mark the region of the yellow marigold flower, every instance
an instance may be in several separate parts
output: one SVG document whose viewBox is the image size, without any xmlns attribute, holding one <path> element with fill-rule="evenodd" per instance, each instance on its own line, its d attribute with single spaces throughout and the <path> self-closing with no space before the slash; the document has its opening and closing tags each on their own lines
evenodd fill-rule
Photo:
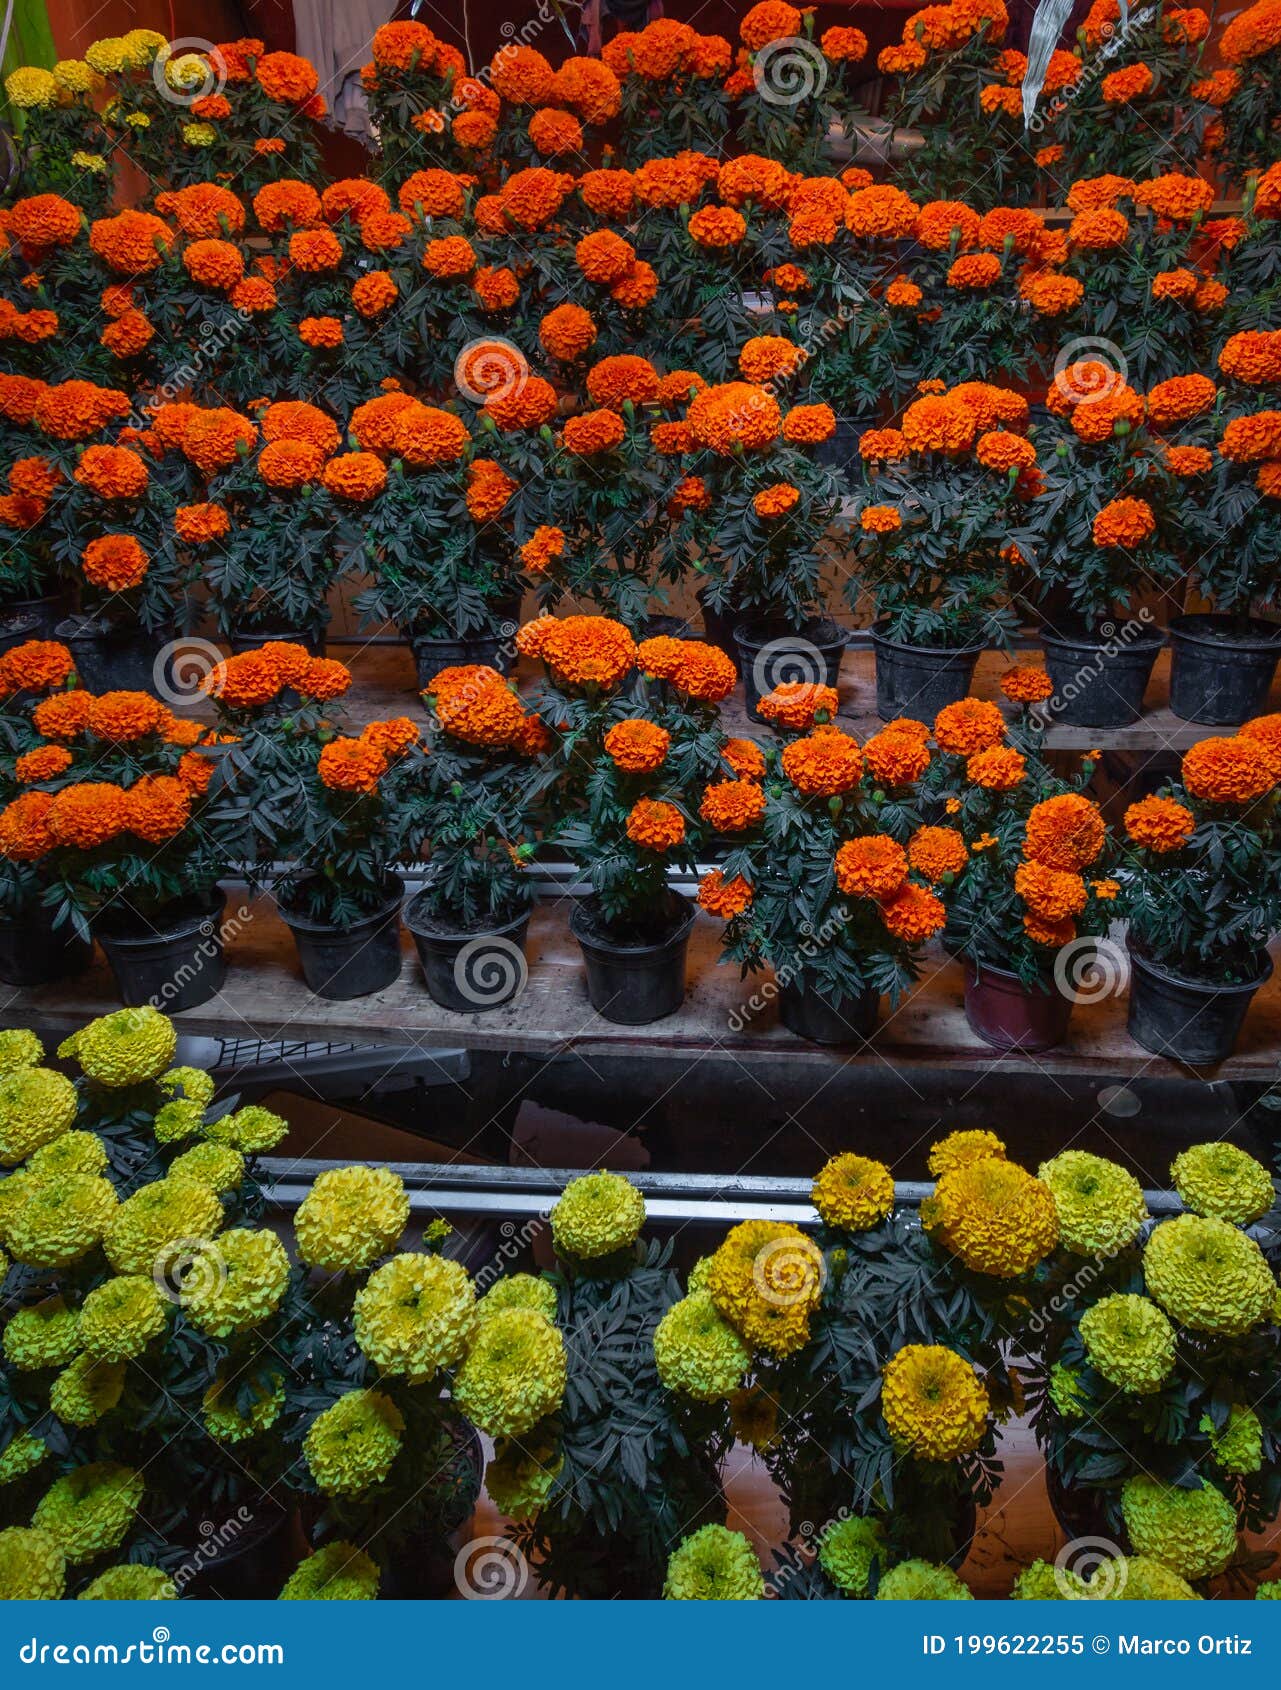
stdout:
<svg viewBox="0 0 1281 1690">
<path fill-rule="evenodd" d="M 295 1214 L 294 1229 L 299 1254 L 306 1264 L 329 1271 L 359 1272 L 368 1267 L 396 1244 L 409 1218 L 409 1201 L 401 1179 L 388 1168 L 353 1167 L 322 1172 Z"/>
<path fill-rule="evenodd" d="M 81 1306 L 79 1318 L 79 1339 L 85 1355 L 92 1361 L 119 1362 L 130 1360 L 143 1353 L 149 1343 L 164 1332 L 167 1326 L 168 1308 L 151 1277 L 143 1275 L 126 1275 L 109 1280 L 89 1293 Z"/>
<path fill-rule="evenodd" d="M 309 1469 L 320 1489 L 330 1495 L 354 1497 L 386 1479 L 400 1450 L 405 1421 L 395 1403 L 383 1393 L 369 1389 L 349 1391 L 313 1421 L 304 1439 L 303 1452 Z"/>
<path fill-rule="evenodd" d="M 551 1211 L 550 1218 L 555 1248 L 562 1255 L 587 1260 L 596 1259 L 630 1247 L 638 1237 L 645 1220 L 644 1198 L 632 1183 L 619 1174 L 601 1171 L 580 1177 L 569 1184 Z"/>
<path fill-rule="evenodd" d="M 1058 1235 L 1057 1211 L 1048 1187 L 1018 1165 L 1003 1158 L 987 1157 L 952 1168 L 938 1179 L 933 1195 L 921 1204 L 921 1222 L 928 1233 L 975 1272 L 999 1278 L 1014 1278 L 1029 1271 L 1054 1248 Z"/>
<path fill-rule="evenodd" d="M 62 1042 L 57 1053 L 63 1058 L 73 1057 L 89 1077 L 105 1087 L 119 1088 L 158 1078 L 171 1064 L 177 1043 L 177 1031 L 171 1019 L 149 1006 L 123 1009 L 95 1019 Z"/>
<path fill-rule="evenodd" d="M 61 1296 L 55 1296 L 13 1312 L 3 1329 L 3 1353 L 9 1365 L 21 1372 L 63 1367 L 71 1361 L 79 1350 L 78 1317 L 76 1310 L 68 1306 Z"/>
<path fill-rule="evenodd" d="M 353 1308 L 353 1328 L 359 1349 L 386 1374 L 406 1376 L 414 1383 L 430 1380 L 439 1369 L 456 1365 L 467 1351 L 477 1326 L 475 1288 L 464 1265 L 435 1255 L 404 1253 L 377 1269 L 357 1294 Z"/>
<path fill-rule="evenodd" d="M 721 1315 L 708 1291 L 696 1291 L 670 1306 L 654 1331 L 654 1351 L 659 1377 L 667 1388 L 703 1402 L 725 1400 L 739 1387 L 750 1365 L 750 1353 L 730 1324 Z"/>
<path fill-rule="evenodd" d="M 377 1562 L 350 1542 L 336 1541 L 325 1545 L 302 1561 L 287 1581 L 280 1593 L 280 1600 L 372 1600 L 377 1598 L 381 1576 Z"/>
<path fill-rule="evenodd" d="M 101 1462 L 78 1467 L 58 1479 L 37 1504 L 32 1524 L 52 1535 L 69 1562 L 79 1564 L 118 1547 L 132 1526 L 144 1493 L 143 1474 L 119 1463 Z"/>
<path fill-rule="evenodd" d="M 1175 1365 L 1175 1338 L 1172 1326 L 1160 1309 L 1148 1298 L 1132 1294 L 1115 1294 L 1102 1298 L 1081 1316 L 1080 1331 L 1091 1365 L 1118 1389 L 1138 1396 L 1159 1390 Z"/>
<path fill-rule="evenodd" d="M 58 1600 L 63 1596 L 65 1587 L 65 1557 L 55 1535 L 39 1528 L 13 1526 L 0 1531 L 0 1601 L 37 1600 Z"/>
<path fill-rule="evenodd" d="M 1061 1245 L 1073 1253 L 1089 1257 L 1108 1256 L 1134 1242 L 1148 1217 L 1142 1189 L 1136 1179 L 1116 1163 L 1084 1151 L 1069 1149 L 1039 1166 L 1038 1177 L 1049 1187 L 1058 1215 Z"/>
<path fill-rule="evenodd" d="M 764 1580 L 756 1552 L 743 1534 L 714 1523 L 705 1526 L 682 1540 L 670 1557 L 663 1594 L 666 1600 L 755 1600 L 764 1598 Z"/>
<path fill-rule="evenodd" d="M 1235 1509 L 1221 1491 L 1203 1481 L 1199 1488 L 1184 1489 L 1138 1474 L 1126 1481 L 1122 1491 L 1122 1511 L 1128 1536 L 1137 1555 L 1150 1557 L 1188 1581 L 1212 1577 L 1223 1571 L 1237 1550 L 1237 1521 Z"/>
<path fill-rule="evenodd" d="M 276 1312 L 288 1286 L 289 1262 L 284 1246 L 272 1231 L 265 1229 L 238 1228 L 222 1233 L 183 1286 L 184 1309 L 189 1321 L 210 1337 L 224 1339 L 253 1327 Z"/>
<path fill-rule="evenodd" d="M 850 1152 L 830 1158 L 812 1185 L 811 1199 L 823 1220 L 828 1226 L 851 1232 L 865 1231 L 875 1226 L 892 1211 L 894 1202 L 894 1179 L 884 1163 Z"/>
<path fill-rule="evenodd" d="M 1277 1285 L 1256 1241 L 1222 1220 L 1187 1214 L 1163 1221 L 1152 1233 L 1144 1249 L 1143 1268 L 1149 1292 L 1173 1320 L 1198 1332 L 1241 1334 L 1270 1317 Z"/>
<path fill-rule="evenodd" d="M 1175 1188 L 1186 1207 L 1199 1214 L 1242 1226 L 1251 1224 L 1271 1209 L 1277 1198 L 1271 1175 L 1265 1167 L 1244 1151 L 1226 1141 L 1192 1146 L 1176 1157 L 1171 1169 L 1171 1175 Z"/>
<path fill-rule="evenodd" d="M 1005 1144 L 995 1134 L 985 1130 L 964 1130 L 951 1133 L 933 1145 L 928 1158 L 929 1172 L 936 1178 L 966 1163 L 986 1158 L 1002 1158 L 1005 1154 Z"/>
<path fill-rule="evenodd" d="M 58 98 L 59 86 L 54 76 L 43 67 L 25 66 L 15 70 L 5 80 L 5 91 L 11 103 L 21 109 L 37 109 L 52 105 Z"/>
<path fill-rule="evenodd" d="M 15 1260 L 32 1267 L 62 1268 L 85 1256 L 100 1243 L 116 1209 L 117 1198 L 113 1185 L 99 1176 L 72 1174 L 51 1185 L 37 1184 L 6 1223 L 6 1243 Z"/>
<path fill-rule="evenodd" d="M 55 1379 L 50 1391 L 50 1409 L 63 1424 L 82 1428 L 92 1426 L 118 1405 L 123 1390 L 126 1363 L 97 1361 L 79 1354 Z"/>
<path fill-rule="evenodd" d="M 455 1376 L 454 1399 L 459 1410 L 490 1436 L 521 1437 L 560 1406 L 567 1381 L 564 1342 L 557 1327 L 533 1309 L 509 1308 L 482 1320 L 469 1352 Z"/>
<path fill-rule="evenodd" d="M 202 1396 L 203 1423 L 212 1438 L 223 1443 L 234 1444 L 242 1442 L 270 1428 L 278 1418 L 285 1400 L 283 1375 L 273 1371 L 264 1379 L 249 1379 L 218 1376 Z M 237 1405 L 237 1399 L 247 1389 L 250 1393 L 247 1408 L 243 1412 Z"/>
<path fill-rule="evenodd" d="M 882 1413 L 894 1443 L 925 1461 L 948 1461 L 977 1449 L 985 1433 L 990 1406 L 987 1393 L 970 1364 L 954 1351 L 941 1345 L 904 1345 L 885 1367 L 882 1385 Z"/>
<path fill-rule="evenodd" d="M 37 1067 L 21 1067 L 0 1078 L 0 1165 L 13 1166 L 68 1130 L 75 1118 L 78 1104 L 74 1084 L 63 1075 L 53 1070 Z"/>
<path fill-rule="evenodd" d="M 187 1252 L 197 1240 L 211 1240 L 224 1223 L 223 1207 L 215 1193 L 203 1184 L 181 1179 L 160 1179 L 138 1189 L 117 1208 L 108 1221 L 103 1240 L 108 1259 L 117 1272 L 129 1274 L 153 1274 L 168 1252 L 176 1246 Z"/>
</svg>

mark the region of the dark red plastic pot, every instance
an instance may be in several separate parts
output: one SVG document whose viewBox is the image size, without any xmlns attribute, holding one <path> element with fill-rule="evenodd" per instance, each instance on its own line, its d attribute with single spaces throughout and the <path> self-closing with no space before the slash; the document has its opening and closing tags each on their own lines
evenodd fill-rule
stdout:
<svg viewBox="0 0 1281 1690">
<path fill-rule="evenodd" d="M 1061 991 L 1051 975 L 1046 981 L 1046 989 L 1025 986 L 1016 973 L 966 959 L 965 968 L 964 1003 L 966 1018 L 971 1030 L 984 1042 L 998 1049 L 1034 1052 L 1053 1048 L 1066 1038 L 1074 1001 Z"/>
</svg>

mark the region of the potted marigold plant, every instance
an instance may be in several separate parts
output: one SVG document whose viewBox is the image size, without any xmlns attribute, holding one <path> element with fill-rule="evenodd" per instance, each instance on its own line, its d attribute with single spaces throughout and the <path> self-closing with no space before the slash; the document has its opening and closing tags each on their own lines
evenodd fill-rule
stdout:
<svg viewBox="0 0 1281 1690">
<path fill-rule="evenodd" d="M 1281 832 L 1278 825 L 1278 784 L 1281 780 L 1281 718 L 1266 715 L 1246 723 L 1235 737 L 1201 741 L 1184 755 L 1179 783 L 1129 806 L 1123 828 L 1129 845 L 1121 876 L 1132 966 L 1128 1027 L 1131 1035 L 1146 1048 L 1193 1065 L 1215 1064 L 1231 1054 L 1254 995 L 1273 972 L 1266 946 L 1281 927 Z"/>
<path fill-rule="evenodd" d="M 725 81 L 734 61 L 730 43 L 722 36 L 700 34 L 688 24 L 670 17 L 653 18 L 640 31 L 620 30 L 601 48 L 601 59 L 620 83 L 619 160 L 624 166 L 637 167 L 654 160 L 666 160 L 688 151 L 714 152 L 726 130 L 728 115 Z"/>
<path fill-rule="evenodd" d="M 817 43 L 813 40 L 814 14 L 781 0 L 761 0 L 740 19 L 739 31 L 742 47 L 736 72 L 725 84 L 735 101 L 743 150 L 759 152 L 797 171 L 816 171 L 827 154 L 833 125 L 851 142 L 850 118 L 856 107 L 846 86 L 848 68 L 865 58 L 868 44 L 863 31 L 847 27 L 828 28 Z"/>
<path fill-rule="evenodd" d="M 91 211 L 100 209 L 110 197 L 114 178 L 107 158 L 108 142 L 93 98 L 101 88 L 101 79 L 92 65 L 80 58 L 59 59 L 53 67 L 21 64 L 6 76 L 4 85 L 7 101 L 25 144 L 17 151 L 15 179 L 9 184 L 13 192 L 23 194 L 73 195 Z"/>
<path fill-rule="evenodd" d="M 699 1374 L 705 1353 L 671 1265 L 672 1246 L 644 1239 L 645 1207 L 640 1191 L 618 1173 L 596 1172 L 570 1182 L 549 1213 L 558 1270 L 552 1279 L 516 1274 L 498 1281 L 483 1302 L 542 1308 L 555 1322 L 565 1343 L 566 1383 L 561 1411 L 532 1437 L 502 1440 L 485 1475 L 490 1499 L 518 1524 L 515 1537 L 540 1579 L 553 1593 L 590 1598 L 658 1596 L 667 1555 L 691 1522 L 721 1513 L 724 1507 L 717 1467 L 730 1446 L 729 1411 L 713 1366 Z"/>
<path fill-rule="evenodd" d="M 1251 170 L 1266 171 L 1281 160 L 1281 146 L 1275 122 L 1281 78 L 1281 54 L 1275 0 L 1258 0 L 1231 20 L 1217 41 L 1218 50 L 1228 69 L 1217 74 L 1226 78 L 1229 91 L 1219 110 L 1223 133 L 1220 155 L 1233 182 L 1243 182 Z"/>
<path fill-rule="evenodd" d="M 342 461 L 364 478 L 367 488 L 360 505 L 364 560 L 373 583 L 354 597 L 355 606 L 370 620 L 393 623 L 411 643 L 422 687 L 446 665 L 508 663 L 523 584 L 510 527 L 502 517 L 516 485 L 493 459 L 477 455 L 467 425 L 458 415 L 393 392 L 359 406 L 352 417 L 352 434 L 360 449 Z"/>
<path fill-rule="evenodd" d="M 9 826 L 0 825 L 0 976 L 14 986 L 35 986 L 75 974 L 88 963 L 92 949 L 88 940 L 70 925 L 54 926 L 54 911 L 44 900 L 47 884 L 39 866 L 44 841 L 37 824 L 40 801 L 15 810 Z M 70 650 L 56 642 L 37 640 L 16 645 L 0 657 L 0 785 L 6 807 L 64 769 L 71 755 L 60 744 L 47 744 L 31 720 L 40 699 L 75 684 Z"/>
<path fill-rule="evenodd" d="M 1120 886 L 1110 875 L 1106 827 L 1097 806 L 1084 792 L 1095 766 L 1087 756 L 1075 782 L 1055 777 L 1042 761 L 1037 731 L 1017 731 L 1011 744 L 1005 719 L 997 705 L 970 697 L 941 711 L 933 724 L 939 755 L 929 773 L 931 807 L 946 813 L 948 825 L 926 827 L 909 844 L 909 857 L 926 853 L 949 869 L 939 878 L 947 912 L 948 948 L 965 963 L 965 1016 L 974 1033 L 997 1048 L 1033 1051 L 1051 1048 L 1065 1038 L 1072 1009 L 1095 964 L 1094 940 L 1108 931 Z M 1008 697 L 1022 698 L 1043 691 L 1044 673 L 1015 668 L 1002 679 Z"/>
<path fill-rule="evenodd" d="M 527 973 L 523 949 L 535 894 L 530 871 L 540 818 L 530 801 L 531 766 L 550 746 L 550 736 L 537 717 L 528 713 L 513 686 L 493 669 L 475 665 L 444 668 L 428 682 L 425 699 L 433 722 L 422 778 L 419 824 L 428 857 L 428 882 L 405 909 L 405 923 L 414 938 L 429 992 L 438 1003 L 462 1013 L 501 1008 L 522 991 Z"/>
<path fill-rule="evenodd" d="M 204 684 L 215 700 L 224 734 L 219 756 L 229 801 L 224 820 L 245 835 L 247 799 L 253 839 L 258 843 L 258 873 L 272 879 L 279 913 L 293 933 L 304 977 L 311 991 L 331 999 L 349 999 L 385 988 L 400 972 L 399 913 L 404 891 L 396 867 L 411 858 L 415 845 L 416 810 L 410 798 L 417 779 L 417 726 L 406 718 L 369 722 L 357 733 L 343 732 L 344 722 L 330 706 L 350 685 L 350 673 L 335 660 L 314 658 L 297 643 L 270 642 L 259 650 L 237 654 L 211 671 Z"/>
<path fill-rule="evenodd" d="M 1182 518 L 1193 557 L 1192 579 L 1214 609 L 1171 618 L 1170 706 L 1176 717 L 1200 722 L 1237 725 L 1265 708 L 1281 652 L 1281 626 L 1266 616 L 1281 605 L 1281 476 L 1272 468 L 1271 454 L 1281 439 L 1275 411 L 1266 402 L 1281 389 L 1281 338 L 1267 331 L 1242 330 L 1227 338 L 1216 359 L 1229 388 L 1230 402 L 1206 416 L 1217 392 L 1209 376 L 1186 375 L 1160 385 L 1148 395 L 1149 421 L 1167 437 L 1166 461 L 1176 474 L 1192 476 L 1198 497 L 1188 500 Z M 1192 394 L 1201 396 L 1194 410 Z"/>
<path fill-rule="evenodd" d="M 126 1004 L 160 1002 L 170 1009 L 194 1007 L 219 992 L 225 972 L 219 917 L 225 899 L 215 884 L 226 869 L 224 844 L 211 820 L 213 763 L 197 749 L 209 731 L 197 722 L 181 720 L 149 694 L 117 690 L 97 696 L 80 689 L 49 695 L 32 711 L 43 775 L 3 811 L 8 856 L 34 865 L 45 885 L 44 900 L 53 912 L 55 927 L 95 936 L 105 953 Z"/>
<path fill-rule="evenodd" d="M 645 1024 L 676 1012 L 685 998 L 685 954 L 695 913 L 688 900 L 667 885 L 670 868 L 690 870 L 703 827 L 693 809 L 692 795 L 718 765 L 722 742 L 716 706 L 732 692 L 737 676 L 732 664 L 717 648 L 665 636 L 637 645 L 624 625 L 601 616 L 539 617 L 516 636 L 521 654 L 541 661 L 547 678 L 531 697 L 535 715 L 554 727 L 552 747 L 535 772 L 534 788 L 552 819 L 546 833 L 584 871 L 592 889 L 571 914 L 571 928 L 585 956 L 589 1000 L 600 1014 L 622 1024 Z M 648 678 L 639 694 L 624 685 L 638 668 Z"/>
<path fill-rule="evenodd" d="M 1117 1537 L 1136 1556 L 1151 1557 L 1200 1592 L 1232 1563 L 1248 1564 L 1238 1545 L 1238 1530 L 1256 1530 L 1275 1510 L 1278 1488 L 1276 1408 L 1266 1384 L 1277 1331 L 1272 1270 L 1251 1232 L 1276 1207 L 1274 1184 L 1266 1169 L 1231 1143 L 1195 1144 L 1177 1155 L 1169 1172 L 1184 1211 L 1151 1223 L 1137 1179 L 1115 1163 L 1079 1150 L 1063 1151 L 1040 1168 L 1059 1213 L 1060 1245 L 1044 1283 L 1036 1373 L 1028 1385 L 1034 1430 L 1045 1451 L 1047 1486 L 1056 1513 L 1069 1536 Z M 1113 1596 L 1137 1595 L 1126 1583 Z"/>
<path fill-rule="evenodd" d="M 1048 709 L 1062 722 L 1089 727 L 1122 727 L 1136 720 L 1163 639 L 1152 608 L 1183 574 L 1179 509 L 1181 489 L 1161 443 L 1144 426 L 1145 400 L 1102 363 L 1089 360 L 1066 367 L 1048 391 L 1050 444 L 1038 448 L 1045 482 L 1030 506 L 1024 532 L 1015 541 L 1022 554 L 1016 580 L 1043 616 L 1041 635 L 1056 696 Z"/>
<path fill-rule="evenodd" d="M 925 393 L 906 408 L 899 426 L 865 431 L 858 444 L 866 481 L 854 539 L 859 566 L 846 587 L 852 607 L 865 592 L 873 599 L 878 711 L 886 721 L 905 714 L 930 716 L 967 693 L 978 655 L 988 644 L 1006 644 L 1017 622 L 1010 601 L 1010 561 L 1041 487 L 1036 448 L 1026 437 L 1028 406 L 1019 394 L 985 383 L 965 383 L 946 391 Z"/>
<path fill-rule="evenodd" d="M 735 778 L 715 780 L 704 791 L 699 811 L 716 841 L 718 866 L 700 885 L 699 904 L 728 921 L 723 956 L 739 963 L 745 972 L 771 965 L 781 1021 L 799 1036 L 825 1044 L 863 1043 L 875 1027 L 882 995 L 896 1002 L 916 977 L 916 951 L 943 927 L 945 909 L 930 884 L 939 867 L 931 857 L 927 873 L 911 864 L 909 843 L 921 825 L 915 787 L 930 763 L 926 729 L 919 722 L 896 722 L 862 746 L 832 723 L 837 701 L 834 689 L 808 683 L 786 683 L 762 700 L 761 713 L 774 722 L 788 742 L 765 753 L 764 766 L 753 769 L 735 745 L 727 756 Z"/>
</svg>

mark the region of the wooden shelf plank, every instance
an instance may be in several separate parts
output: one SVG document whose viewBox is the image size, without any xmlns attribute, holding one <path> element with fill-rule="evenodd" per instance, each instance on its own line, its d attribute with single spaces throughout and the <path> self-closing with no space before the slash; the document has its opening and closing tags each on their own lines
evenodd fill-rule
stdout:
<svg viewBox="0 0 1281 1690">
<path fill-rule="evenodd" d="M 1169 709 L 1169 651 L 1160 653 L 1147 696 L 1148 707 L 1138 722 L 1123 729 L 1102 729 L 1052 725 L 1045 742 L 1049 749 L 1082 751 L 1093 748 L 1155 752 L 1166 750 L 1179 753 L 1203 738 L 1232 734 L 1235 729 L 1187 722 L 1175 717 Z M 353 647 L 335 645 L 333 654 L 350 665 L 355 685 L 344 702 L 352 719 L 362 722 L 400 714 L 421 720 L 424 712 L 418 695 L 412 656 L 408 648 L 392 645 Z M 854 646 L 847 651 L 842 665 L 839 720 L 856 738 L 865 739 L 883 725 L 876 711 L 874 659 L 870 650 Z M 979 658 L 972 691 L 977 696 L 997 701 L 1012 715 L 999 690 L 999 678 L 1009 664 L 1003 653 L 991 651 Z M 768 734 L 767 726 L 748 719 L 740 690 L 722 708 L 727 731 L 734 734 Z M 1274 689 L 1268 709 L 1281 710 L 1281 679 Z M 204 706 L 192 714 L 209 715 Z"/>
<path fill-rule="evenodd" d="M 977 1039 L 964 1020 L 961 967 L 932 951 L 922 982 L 894 1013 L 887 1009 L 871 1042 L 857 1049 L 834 1051 L 800 1041 L 780 1024 L 771 977 L 740 981 L 736 968 L 718 964 L 721 925 L 700 914 L 690 940 L 687 999 L 681 1013 L 646 1027 L 617 1027 L 596 1014 L 587 1002 L 581 959 L 567 926 L 567 897 L 537 908 L 530 928 L 528 985 L 517 1000 L 495 1011 L 462 1015 L 440 1008 L 427 995 L 408 934 L 402 934 L 402 969 L 397 984 L 382 992 L 340 1004 L 313 997 L 302 982 L 290 936 L 268 900 L 238 905 L 233 896 L 227 912 L 235 924 L 225 988 L 213 1001 L 176 1017 L 183 1032 L 212 1037 L 361 1042 L 525 1052 L 540 1056 L 637 1053 L 692 1061 L 717 1055 L 744 1065 L 778 1061 L 816 1065 L 876 1064 L 882 1072 L 900 1074 L 906 1088 L 922 1066 L 981 1072 L 996 1070 L 1133 1079 L 1189 1075 L 1192 1071 L 1143 1051 L 1126 1036 L 1124 997 L 1077 1006 L 1068 1044 L 1035 1056 L 997 1053 Z M 0 1022 L 64 1032 L 118 1005 L 110 974 L 101 960 L 75 983 L 29 991 L 0 987 Z M 1201 1078 L 1274 1080 L 1281 1060 L 1281 971 L 1257 996 L 1236 1055 L 1217 1070 L 1201 1072 Z"/>
</svg>

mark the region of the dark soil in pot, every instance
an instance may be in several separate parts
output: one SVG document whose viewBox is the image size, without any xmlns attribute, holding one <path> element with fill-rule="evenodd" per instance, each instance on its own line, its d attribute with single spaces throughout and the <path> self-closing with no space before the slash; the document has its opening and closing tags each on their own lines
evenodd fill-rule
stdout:
<svg viewBox="0 0 1281 1690">
<path fill-rule="evenodd" d="M 975 666 L 985 646 L 934 647 L 904 643 L 888 638 L 884 623 L 876 623 L 870 631 L 875 657 L 878 716 L 886 721 L 905 715 L 929 723 L 946 705 L 956 702 L 969 694 Z"/>
<path fill-rule="evenodd" d="M 69 922 L 56 929 L 53 925 L 53 912 L 45 906 L 37 905 L 24 911 L 0 914 L 0 980 L 21 987 L 39 986 L 80 974 L 92 959 L 92 940 L 80 937 Z"/>
<path fill-rule="evenodd" d="M 95 695 L 116 690 L 142 691 L 161 697 L 178 692 L 172 672 L 176 631 L 172 626 L 149 632 L 135 624 L 127 627 L 88 617 L 74 616 L 58 624 L 54 635 L 70 648 L 81 685 Z"/>
<path fill-rule="evenodd" d="M 1216 725 L 1237 725 L 1265 710 L 1281 653 L 1281 625 L 1246 617 L 1199 614 L 1174 617 L 1168 625 L 1171 645 L 1170 709 L 1180 719 Z"/>
<path fill-rule="evenodd" d="M 226 895 L 216 890 L 209 901 L 192 900 L 172 906 L 161 914 L 145 920 L 118 901 L 93 921 L 93 932 L 109 962 L 125 1006 L 150 1004 L 166 1014 L 196 1007 L 214 997 L 222 987 L 226 973 L 221 924 Z"/>
<path fill-rule="evenodd" d="M 758 706 L 762 697 L 784 682 L 808 682 L 838 687 L 848 630 L 829 618 L 814 618 L 797 629 L 776 618 L 747 618 L 735 628 L 735 640 L 748 711 L 759 719 Z"/>
<path fill-rule="evenodd" d="M 269 1600 L 277 1597 L 292 1570 L 290 1512 L 264 1495 L 242 1506 L 200 1521 L 200 1534 L 174 1575 L 181 1597 L 211 1600 Z"/>
<path fill-rule="evenodd" d="M 1044 629 L 1041 633 L 1047 672 L 1056 692 L 1042 709 L 1052 720 L 1068 725 L 1107 728 L 1121 728 L 1138 720 L 1155 661 L 1165 641 L 1162 633 L 1145 629 L 1128 640 L 1121 629 L 1110 635 L 1099 632 L 1062 633 Z"/>
<path fill-rule="evenodd" d="M 584 955 L 589 1001 L 603 1018 L 615 1024 L 644 1025 L 673 1014 L 684 1004 L 687 943 L 696 912 L 689 900 L 668 889 L 665 907 L 649 932 L 621 932 L 604 921 L 595 897 L 580 899 L 571 911 L 570 928 Z"/>
<path fill-rule="evenodd" d="M 290 903 L 277 899 L 278 912 L 293 934 L 304 979 L 309 989 L 318 996 L 333 1001 L 346 1001 L 386 989 L 399 978 L 401 963 L 399 920 L 403 891 L 398 878 L 388 877 L 386 903 L 343 928 L 310 918 L 305 912 L 305 902 L 296 896 Z"/>
<path fill-rule="evenodd" d="M 419 893 L 404 910 L 404 923 L 413 938 L 430 996 L 443 1007 L 461 1013 L 476 1013 L 503 1007 L 521 994 L 529 976 L 524 951 L 531 911 L 527 909 L 503 922 L 495 920 L 466 930 L 449 926 L 426 906 L 427 893 Z"/>
<path fill-rule="evenodd" d="M 880 993 L 864 990 L 858 996 L 835 999 L 821 992 L 811 976 L 802 970 L 779 987 L 778 998 L 780 1018 L 784 1026 L 795 1035 L 812 1043 L 837 1047 L 862 1045 L 870 1038 L 877 1024 L 880 1007 Z"/>
<path fill-rule="evenodd" d="M 978 1037 L 996 1049 L 1035 1052 L 1051 1049 L 1065 1040 L 1074 1003 L 1059 987 L 1053 974 L 1047 973 L 1042 987 L 1026 987 L 1016 973 L 987 963 L 977 963 L 967 958 L 965 962 L 964 1006 L 967 1023 Z"/>
<path fill-rule="evenodd" d="M 1254 995 L 1274 971 L 1267 953 L 1258 952 L 1251 976 L 1236 985 L 1203 981 L 1176 972 L 1146 957 L 1130 946 L 1131 972 L 1127 1029 L 1131 1038 L 1145 1049 L 1194 1067 L 1218 1065 L 1232 1055 Z"/>
</svg>

